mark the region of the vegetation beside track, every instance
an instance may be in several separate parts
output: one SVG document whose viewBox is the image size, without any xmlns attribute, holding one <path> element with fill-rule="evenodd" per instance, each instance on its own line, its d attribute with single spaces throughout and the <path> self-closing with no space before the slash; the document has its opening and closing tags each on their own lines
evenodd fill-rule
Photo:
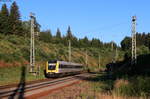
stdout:
<svg viewBox="0 0 150 99">
<path fill-rule="evenodd" d="M 23 66 L 27 67 L 29 65 L 30 49 L 30 38 L 28 37 L 26 38 L 21 36 L 13 35 L 6 35 L 0 34 L 0 85 L 1 85 L 18 82 L 20 78 L 21 69 L 19 69 Z M 33 80 L 37 79 L 44 78 L 44 72 L 43 74 L 44 69 L 45 61 L 53 59 L 57 59 L 61 60 L 68 61 L 68 46 L 64 46 L 63 44 L 58 44 L 48 43 L 41 41 L 36 40 L 35 42 L 36 50 L 35 52 L 36 66 L 40 65 L 41 69 L 41 74 L 39 78 L 37 78 L 31 75 L 27 77 L 26 77 L 28 82 L 28 80 Z M 88 53 L 88 68 L 92 71 L 96 71 L 100 69 L 104 70 L 105 69 L 105 65 L 111 61 L 112 61 L 111 57 L 113 53 L 110 48 L 104 49 L 106 50 L 102 49 L 89 47 L 86 49 Z M 75 62 L 85 64 L 85 58 L 86 52 L 84 48 L 82 48 L 72 47 L 72 61 Z M 98 53 L 100 53 L 101 57 L 100 67 L 98 67 Z M 107 57 L 106 55 L 107 53 Z"/>
<path fill-rule="evenodd" d="M 104 74 L 98 74 L 97 77 L 89 78 L 88 81 L 90 81 L 92 86 L 91 88 L 95 91 L 100 93 L 107 94 L 114 96 L 133 97 L 141 97 L 146 98 L 150 97 L 150 86 L 149 81 L 150 83 L 150 77 L 148 76 L 141 76 L 143 75 L 139 76 L 140 75 L 130 76 L 126 75 L 119 78 L 116 77 L 112 75 Z"/>
<path fill-rule="evenodd" d="M 12 67 L 8 67 L 0 68 L 0 83 L 1 87 L 3 85 L 12 84 L 16 84 L 17 82 L 17 84 L 23 81 L 26 83 L 26 82 L 36 80 L 45 79 L 44 73 L 43 71 L 43 67 L 41 68 L 40 73 L 40 74 L 35 76 L 28 72 L 27 69 L 29 69 L 25 66 L 16 66 Z"/>
<path fill-rule="evenodd" d="M 108 76 L 108 74 L 106 73 L 99 73 L 98 75 L 97 73 L 95 77 L 89 77 L 89 78 L 84 80 L 82 83 L 76 84 L 72 86 L 58 90 L 58 91 L 50 93 L 48 96 L 42 97 L 45 99 L 54 99 L 58 98 L 63 99 L 69 98 L 74 99 L 128 99 L 148 99 L 150 98 L 148 94 L 147 93 L 149 89 L 147 87 L 146 89 L 146 85 L 148 87 L 149 86 L 148 81 L 149 83 L 148 77 L 144 78 L 145 77 L 137 77 L 139 78 L 133 77 L 131 78 L 126 76 L 126 77 L 119 79 L 112 79 L 112 76 Z M 136 79 L 134 82 L 133 79 Z M 146 83 L 143 83 L 144 82 Z M 135 93 L 136 92 L 138 93 Z"/>
</svg>

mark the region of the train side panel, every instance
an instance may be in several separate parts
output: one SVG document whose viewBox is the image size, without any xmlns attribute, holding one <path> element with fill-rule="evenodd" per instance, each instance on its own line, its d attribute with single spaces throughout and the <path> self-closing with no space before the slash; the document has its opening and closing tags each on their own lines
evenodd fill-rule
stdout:
<svg viewBox="0 0 150 99">
<path fill-rule="evenodd" d="M 68 75 L 73 74 L 77 74 L 82 72 L 83 70 L 83 66 L 80 64 L 67 62 L 63 61 L 59 61 L 53 62 L 52 63 L 47 61 L 46 66 L 46 77 L 57 77 L 64 76 L 70 74 Z"/>
</svg>

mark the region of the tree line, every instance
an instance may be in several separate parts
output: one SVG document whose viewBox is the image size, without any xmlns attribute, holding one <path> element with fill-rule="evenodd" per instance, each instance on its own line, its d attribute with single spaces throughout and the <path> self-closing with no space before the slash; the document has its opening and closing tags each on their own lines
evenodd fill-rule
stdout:
<svg viewBox="0 0 150 99">
<path fill-rule="evenodd" d="M 117 46 L 116 42 L 115 44 L 114 42 L 104 43 L 98 39 L 96 38 L 91 39 L 93 40 L 89 40 L 88 37 L 85 36 L 84 38 L 79 38 L 79 39 L 75 36 L 73 34 L 69 25 L 68 28 L 66 32 L 66 33 L 65 37 L 64 34 L 63 36 L 59 28 L 57 28 L 56 35 L 52 35 L 51 31 L 49 30 L 41 31 L 39 37 L 40 40 L 48 43 L 61 44 L 66 45 L 64 46 L 68 46 L 69 39 L 71 41 L 71 45 L 75 47 L 84 48 L 90 47 L 99 48 L 110 48 L 112 44 L 113 43 L 115 49 Z"/>
<path fill-rule="evenodd" d="M 136 43 L 137 47 L 136 45 L 137 49 L 137 55 L 148 54 L 150 51 L 150 33 L 138 33 L 137 31 L 136 36 Z M 121 49 L 127 54 L 125 54 L 127 58 L 130 58 L 131 56 L 132 42 L 132 38 L 127 36 L 127 37 L 124 38 L 121 42 Z"/>
<path fill-rule="evenodd" d="M 3 4 L 0 11 L 0 33 L 6 35 L 14 35 L 30 37 L 30 20 L 26 21 L 22 21 L 21 19 L 21 15 L 19 9 L 19 7 L 15 1 L 11 4 L 11 5 L 10 9 L 8 9 L 6 4 Z M 51 31 L 49 30 L 40 31 L 40 27 L 41 27 L 39 23 L 38 23 L 36 19 L 35 20 L 35 32 L 39 32 L 39 39 L 44 42 L 57 44 L 61 44 L 68 45 L 68 40 L 72 40 L 71 41 L 72 46 L 77 47 L 94 47 L 99 48 L 106 47 L 110 48 L 112 42 L 108 43 L 104 43 L 98 39 L 96 38 L 92 38 L 94 39 L 90 40 L 85 36 L 84 38 L 80 39 L 79 39 L 72 34 L 71 28 L 69 25 L 65 36 L 64 35 L 62 36 L 59 27 L 57 30 L 56 35 L 52 35 Z M 114 45 L 114 46 L 118 46 L 114 43 L 113 41 Z"/>
<path fill-rule="evenodd" d="M 136 39 L 137 47 L 144 46 L 150 49 L 150 33 L 136 33 Z M 122 51 L 123 49 L 124 51 L 127 50 L 131 49 L 132 43 L 132 38 L 130 37 L 125 37 L 121 42 Z"/>
</svg>

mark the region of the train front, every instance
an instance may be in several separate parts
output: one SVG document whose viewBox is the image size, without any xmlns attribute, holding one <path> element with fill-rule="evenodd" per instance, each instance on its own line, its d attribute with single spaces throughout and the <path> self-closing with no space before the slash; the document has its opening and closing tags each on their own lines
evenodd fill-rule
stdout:
<svg viewBox="0 0 150 99">
<path fill-rule="evenodd" d="M 48 61 L 46 62 L 45 75 L 47 77 L 55 77 L 58 72 L 58 66 L 57 61 Z"/>
</svg>

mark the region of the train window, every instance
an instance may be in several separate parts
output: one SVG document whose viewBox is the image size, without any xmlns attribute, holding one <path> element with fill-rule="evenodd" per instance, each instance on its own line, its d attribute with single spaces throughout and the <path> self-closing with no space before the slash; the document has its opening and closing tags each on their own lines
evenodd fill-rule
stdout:
<svg viewBox="0 0 150 99">
<path fill-rule="evenodd" d="M 48 70 L 55 70 L 56 66 L 55 64 L 49 64 L 48 66 Z"/>
<path fill-rule="evenodd" d="M 60 64 L 59 68 L 67 68 L 67 65 Z"/>
<path fill-rule="evenodd" d="M 82 66 L 69 65 L 65 65 L 61 64 L 60 63 L 59 68 L 82 68 Z"/>
<path fill-rule="evenodd" d="M 49 61 L 47 62 L 49 63 L 57 63 L 57 60 L 51 60 Z"/>
<path fill-rule="evenodd" d="M 77 66 L 74 68 L 82 68 L 82 66 Z"/>
</svg>

